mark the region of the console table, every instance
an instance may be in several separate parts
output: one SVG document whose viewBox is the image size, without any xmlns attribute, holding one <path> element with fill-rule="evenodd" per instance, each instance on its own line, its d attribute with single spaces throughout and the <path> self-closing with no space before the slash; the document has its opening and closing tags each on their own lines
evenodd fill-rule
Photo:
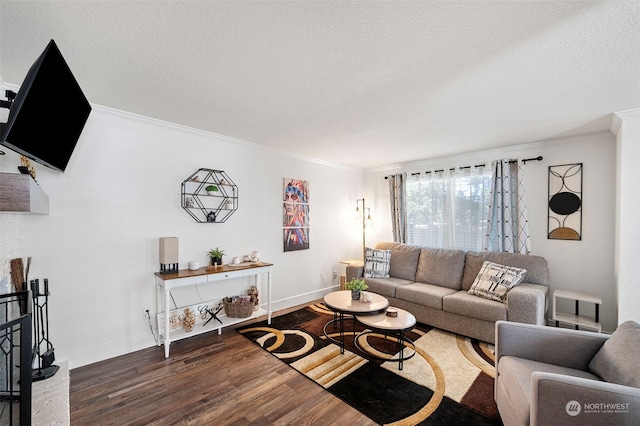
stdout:
<svg viewBox="0 0 640 426">
<path fill-rule="evenodd" d="M 197 270 L 180 270 L 175 273 L 164 274 L 155 272 L 156 294 L 156 313 L 164 313 L 164 323 L 162 328 L 159 324 L 159 333 L 158 347 L 164 342 L 165 358 L 169 358 L 170 342 L 178 340 L 214 330 L 221 334 L 223 327 L 231 325 L 266 314 L 270 325 L 272 316 L 271 303 L 272 264 L 262 262 L 229 265 L 201 268 Z M 254 284 L 259 288 L 258 277 L 262 274 L 267 274 L 266 304 L 261 303 L 260 309 L 247 318 L 229 318 L 222 314 L 218 316 L 221 322 L 211 321 L 204 326 L 198 324 L 191 332 L 186 332 L 181 328 L 170 330 L 170 318 L 168 314 L 170 307 L 171 290 L 181 287 L 205 284 L 245 277 L 250 277 L 254 280 Z"/>
</svg>

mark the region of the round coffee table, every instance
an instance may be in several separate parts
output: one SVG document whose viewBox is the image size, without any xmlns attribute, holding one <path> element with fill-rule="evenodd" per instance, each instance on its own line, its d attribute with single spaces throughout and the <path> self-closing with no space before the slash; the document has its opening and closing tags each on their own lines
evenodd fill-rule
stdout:
<svg viewBox="0 0 640 426">
<path fill-rule="evenodd" d="M 415 355 L 415 346 L 413 342 L 403 334 L 404 332 L 412 329 L 416 323 L 416 319 L 414 315 L 405 310 L 393 307 L 397 312 L 397 317 L 390 317 L 383 313 L 372 315 L 357 315 L 356 320 L 371 330 L 366 330 L 355 337 L 354 342 L 355 346 L 360 350 L 367 353 L 372 356 L 377 356 L 366 351 L 358 345 L 358 339 L 363 336 L 376 332 L 378 332 L 386 336 L 392 336 L 396 338 L 399 346 L 399 355 L 397 359 L 392 358 L 390 359 L 377 357 L 389 361 L 394 361 L 399 363 L 399 370 L 403 370 L 403 361 L 409 359 Z M 405 342 L 409 344 L 413 347 L 413 351 L 410 356 L 404 357 L 404 352 Z"/>
<path fill-rule="evenodd" d="M 366 303 L 359 300 L 352 300 L 350 290 L 340 290 L 325 295 L 324 299 L 324 303 L 328 308 L 334 312 L 334 319 L 329 321 L 324 327 L 324 333 L 327 338 L 340 346 L 341 353 L 344 353 L 344 320 L 345 315 L 360 316 L 374 315 L 385 312 L 389 304 L 388 300 L 382 296 L 374 293 L 368 293 L 371 297 L 371 301 Z M 327 332 L 327 327 L 333 324 L 334 330 L 339 328 L 340 340 L 333 339 Z M 353 320 L 353 331 L 355 336 L 355 317 Z"/>
</svg>

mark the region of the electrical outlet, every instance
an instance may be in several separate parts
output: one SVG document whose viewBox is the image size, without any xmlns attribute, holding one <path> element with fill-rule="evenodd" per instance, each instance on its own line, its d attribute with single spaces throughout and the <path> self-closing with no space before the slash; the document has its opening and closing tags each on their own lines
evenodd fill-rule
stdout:
<svg viewBox="0 0 640 426">
<path fill-rule="evenodd" d="M 333 272 L 333 280 L 337 280 L 338 278 L 338 273 L 335 269 Z"/>
<path fill-rule="evenodd" d="M 326 274 L 323 272 L 322 271 L 320 275 L 321 281 L 325 281 L 326 279 Z"/>
</svg>

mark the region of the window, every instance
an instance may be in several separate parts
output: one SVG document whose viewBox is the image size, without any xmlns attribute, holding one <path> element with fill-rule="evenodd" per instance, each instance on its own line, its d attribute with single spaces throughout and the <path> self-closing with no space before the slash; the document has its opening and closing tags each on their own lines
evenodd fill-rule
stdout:
<svg viewBox="0 0 640 426">
<path fill-rule="evenodd" d="M 408 243 L 427 247 L 482 251 L 486 233 L 491 183 L 491 168 L 480 167 L 452 171 L 448 170 L 428 173 L 407 179 L 407 197 Z"/>
</svg>

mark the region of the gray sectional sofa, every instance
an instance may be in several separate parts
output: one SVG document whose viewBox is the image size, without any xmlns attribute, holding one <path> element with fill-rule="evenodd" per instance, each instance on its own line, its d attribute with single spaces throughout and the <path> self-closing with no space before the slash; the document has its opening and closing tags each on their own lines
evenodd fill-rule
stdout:
<svg viewBox="0 0 640 426">
<path fill-rule="evenodd" d="M 497 252 L 468 252 L 457 250 L 425 248 L 401 243 L 381 242 L 376 245 L 375 249 L 391 251 L 389 278 L 364 278 L 370 291 L 385 296 L 391 305 L 411 312 L 419 322 L 495 344 L 495 323 L 499 320 L 545 325 L 548 296 L 549 272 L 546 260 L 539 256 Z M 508 292 L 505 303 L 479 297 L 468 292 L 483 265 L 484 260 L 507 266 L 527 269 L 523 281 Z M 347 266 L 347 282 L 355 277 L 360 278 L 364 276 L 364 264 Z"/>
</svg>

